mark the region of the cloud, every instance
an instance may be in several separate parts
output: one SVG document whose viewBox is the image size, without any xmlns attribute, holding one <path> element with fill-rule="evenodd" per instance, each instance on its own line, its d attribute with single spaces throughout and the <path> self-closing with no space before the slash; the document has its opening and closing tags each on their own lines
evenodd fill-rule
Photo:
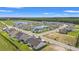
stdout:
<svg viewBox="0 0 79 59">
<path fill-rule="evenodd" d="M 79 10 L 66 10 L 63 12 L 74 13 L 79 13 Z"/>
<path fill-rule="evenodd" d="M 20 9 L 25 7 L 6 7 L 9 8 L 13 8 Z"/>
<path fill-rule="evenodd" d="M 0 10 L 0 12 L 14 12 L 11 10 Z"/>
<path fill-rule="evenodd" d="M 46 15 L 50 13 L 42 13 Z"/>
<path fill-rule="evenodd" d="M 52 15 L 56 13 L 48 12 L 50 13 L 46 12 L 42 14 L 47 15 Z"/>
</svg>

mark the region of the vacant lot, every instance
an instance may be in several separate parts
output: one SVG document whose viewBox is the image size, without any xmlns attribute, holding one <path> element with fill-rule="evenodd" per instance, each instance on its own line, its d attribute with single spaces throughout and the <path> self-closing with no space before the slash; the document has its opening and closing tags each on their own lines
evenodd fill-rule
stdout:
<svg viewBox="0 0 79 59">
<path fill-rule="evenodd" d="M 12 20 L 6 20 L 4 21 L 0 20 L 1 21 L 7 24 L 8 25 L 13 25 L 14 23 L 14 21 Z"/>
<path fill-rule="evenodd" d="M 55 45 L 50 45 L 52 44 L 49 45 L 42 49 L 42 51 L 65 51 L 66 49 L 62 47 Z"/>
<path fill-rule="evenodd" d="M 51 32 L 53 33 L 46 34 L 45 37 L 58 41 L 69 45 L 75 46 L 76 42 L 76 40 L 75 36 L 71 36 L 63 34 L 55 33 Z"/>
<path fill-rule="evenodd" d="M 75 36 L 77 37 L 79 34 L 79 25 L 75 25 L 75 30 L 73 31 L 68 33 L 68 35 Z"/>
<path fill-rule="evenodd" d="M 76 29 L 76 30 L 68 33 L 68 35 L 75 36 L 77 37 L 79 34 L 79 29 Z"/>
</svg>

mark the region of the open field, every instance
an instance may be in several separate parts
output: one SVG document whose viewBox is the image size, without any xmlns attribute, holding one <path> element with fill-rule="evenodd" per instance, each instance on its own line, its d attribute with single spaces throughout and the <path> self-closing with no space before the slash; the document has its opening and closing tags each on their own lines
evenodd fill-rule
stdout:
<svg viewBox="0 0 79 59">
<path fill-rule="evenodd" d="M 79 51 L 79 14 L 78 16 L 79 8 L 77 7 L 28 7 L 18 8 L 20 9 L 13 7 L 1 7 L 0 14 L 0 51 Z"/>
<path fill-rule="evenodd" d="M 75 36 L 77 37 L 79 34 L 79 30 L 74 30 L 76 31 L 69 32 L 68 35 Z"/>
<path fill-rule="evenodd" d="M 25 51 L 31 51 L 31 50 L 27 45 L 20 42 L 17 42 L 19 41 L 13 38 L 10 38 L 7 33 L 6 33 L 2 31 L 1 33 L 0 31 L 1 36 L 0 37 L 4 36 L 2 37 L 6 38 L 4 39 L 8 41 L 6 42 L 4 40 L 5 44 L 8 42 L 10 43 L 8 44 L 11 44 L 14 48 L 15 46 L 16 50 Z M 11 51 L 13 51 L 12 49 Z M 5 46 L 5 45 L 4 44 L 4 46 Z M 8 48 L 9 50 L 9 47 Z"/>
<path fill-rule="evenodd" d="M 74 29 L 76 30 L 69 32 L 68 31 L 68 35 L 75 36 L 76 38 L 79 34 L 79 25 L 75 25 Z"/>
<path fill-rule="evenodd" d="M 42 49 L 42 51 L 66 51 L 66 49 L 62 47 L 55 45 L 50 45 L 52 44 L 49 45 Z"/>
<path fill-rule="evenodd" d="M 69 45 L 75 46 L 77 40 L 75 36 L 71 36 L 63 34 L 55 33 L 54 32 L 44 35 L 46 37 L 50 39 L 58 41 Z"/>
<path fill-rule="evenodd" d="M 28 21 L 45 21 L 58 22 L 62 22 L 73 23 L 78 24 L 79 22 L 79 17 L 56 17 L 58 18 L 54 17 L 56 18 L 10 18 L 12 20 L 16 20 L 14 21 L 18 20 L 25 21 L 23 20 Z M 0 20 L 4 20 L 9 19 L 7 18 L 0 18 Z"/>
<path fill-rule="evenodd" d="M 11 51 L 14 50 L 12 51 L 19 50 L 13 46 L 5 37 L 0 34 L 0 51 Z"/>
<path fill-rule="evenodd" d="M 10 20 L 19 21 L 17 20 L 24 21 L 45 21 L 58 22 L 63 22 L 72 23 L 79 24 L 79 17 L 56 17 L 58 18 L 55 17 L 53 18 L 9 18 L 9 21 Z M 4 17 L 6 18 L 0 18 L 0 20 L 7 20 L 8 18 Z"/>
<path fill-rule="evenodd" d="M 5 32 L 1 30 L 2 28 L 1 27 L 3 27 L 5 26 L 0 23 L 0 45 L 1 48 L 0 49 L 1 51 L 5 50 L 3 51 L 20 51 L 18 50 L 23 51 L 31 51 L 33 49 L 30 49 L 27 45 L 20 42 L 18 42 L 18 40 L 14 38 L 9 37 L 9 35 Z"/>
<path fill-rule="evenodd" d="M 76 47 L 78 47 L 79 49 L 79 41 L 78 43 L 79 39 L 78 36 L 79 38 L 79 25 L 75 25 L 75 31 L 69 32 L 68 35 L 73 36 L 75 36 L 77 38 L 77 42 Z"/>
<path fill-rule="evenodd" d="M 2 48 L 0 50 L 7 50 L 7 51 L 9 50 L 9 51 L 17 51 L 18 50 L 18 51 L 32 51 L 32 49 L 27 46 L 27 44 L 24 44 L 22 42 L 20 42 L 17 39 L 9 37 L 9 35 L 6 32 L 3 31 L 0 31 L 1 35 L 0 35 L 1 44 L 0 44 Z M 54 33 L 53 32 L 48 34 L 44 35 L 46 37 L 50 39 L 56 40 L 63 43 L 65 43 L 72 46 L 75 46 L 75 42 L 76 42 L 76 36 L 79 34 L 79 25 L 78 24 L 75 26 L 75 31 L 69 32 L 67 35 L 65 34 Z M 33 18 L 33 19 L 30 19 L 31 21 L 30 22 L 32 22 L 35 27 L 36 25 L 43 25 L 43 23 L 42 24 L 38 24 L 37 21 L 40 21 L 43 20 L 43 21 L 45 20 L 45 21 L 55 21 L 55 22 L 70 22 L 70 23 L 73 23 L 73 22 L 76 23 L 78 21 L 78 17 L 77 20 L 73 20 L 73 19 L 75 19 L 75 18 L 71 18 L 72 19 L 72 22 L 69 19 L 70 19 L 70 18 L 68 19 L 68 18 L 65 18 L 65 19 L 64 18 L 59 18 L 59 19 L 58 18 L 47 18 L 45 19 L 45 18 L 42 19 L 42 18 L 35 18 L 35 19 Z M 47 46 L 42 49 L 42 51 L 55 51 L 56 50 L 57 51 L 57 50 L 65 50 L 64 48 L 55 45 L 49 45 L 49 46 Z M 20 20 L 10 20 L 10 19 L 9 20 L 3 20 L 4 23 L 6 23 L 8 25 L 12 26 L 14 24 L 14 22 L 26 22 L 29 21 L 29 19 L 27 20 L 27 19 L 24 19 L 22 20 L 21 18 Z M 0 24 L 0 29 L 2 29 L 4 27 L 4 25 Z M 37 20 L 37 21 L 33 21 L 33 20 Z M 9 48 L 10 45 L 11 47 Z M 2 39 L 4 39 L 2 40 Z M 43 19 L 44 19 L 44 20 Z M 57 19 L 58 19 L 58 20 Z M 61 19 L 61 20 L 60 20 Z M 64 19 L 64 20 L 63 19 Z M 2 20 L 1 21 L 2 21 Z M 69 21 L 68 20 L 69 20 Z M 36 22 L 36 23 L 35 22 Z M 51 26 L 50 26 L 51 27 Z M 1 27 L 2 27 L 2 28 Z"/>
<path fill-rule="evenodd" d="M 79 24 L 75 25 L 75 29 L 79 29 L 79 25 L 77 25 Z"/>
<path fill-rule="evenodd" d="M 8 25 L 12 26 L 14 23 L 14 21 L 12 20 L 3 20 L 4 24 L 5 23 Z M 1 22 L 2 20 L 0 20 Z"/>
</svg>

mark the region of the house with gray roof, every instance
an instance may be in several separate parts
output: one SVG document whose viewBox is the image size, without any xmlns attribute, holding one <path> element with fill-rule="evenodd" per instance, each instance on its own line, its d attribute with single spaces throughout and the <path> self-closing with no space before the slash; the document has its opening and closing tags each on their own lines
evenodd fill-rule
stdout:
<svg viewBox="0 0 79 59">
<path fill-rule="evenodd" d="M 46 41 L 45 43 L 40 37 L 36 38 L 33 34 L 33 36 L 30 36 L 24 33 L 20 32 L 17 34 L 16 33 L 16 38 L 24 43 L 28 44 L 31 48 L 36 49 L 38 49 L 46 45 Z"/>
<path fill-rule="evenodd" d="M 46 45 L 46 42 L 42 41 L 43 40 L 39 37 L 37 38 L 34 36 L 30 36 L 27 40 L 29 46 L 33 48 L 34 49 L 38 49 Z"/>
<path fill-rule="evenodd" d="M 19 31 L 17 31 L 17 30 L 13 28 L 10 28 L 6 31 L 9 31 L 7 33 L 12 37 L 18 38 L 16 39 L 20 41 L 21 41 L 26 44 L 28 44 L 31 48 L 35 49 L 39 49 L 47 44 L 45 43 L 47 42 L 43 41 L 39 36 L 38 38 L 33 35 L 31 36 L 26 33 Z"/>
<path fill-rule="evenodd" d="M 15 37 L 18 32 L 16 29 L 12 28 L 7 28 L 3 29 L 5 31 L 10 35 L 8 36 Z"/>
<path fill-rule="evenodd" d="M 37 33 L 42 32 L 50 28 L 47 26 L 41 25 L 43 26 L 36 26 L 32 28 L 32 32 L 36 32 Z"/>
<path fill-rule="evenodd" d="M 72 25 L 70 25 L 62 29 L 59 29 L 59 33 L 66 34 L 69 32 L 73 31 L 74 30 L 74 26 Z"/>
<path fill-rule="evenodd" d="M 15 37 L 20 41 L 24 42 L 22 43 L 27 43 L 26 39 L 27 40 L 28 39 L 29 35 L 22 32 L 18 32 Z"/>
<path fill-rule="evenodd" d="M 31 28 L 31 22 L 16 22 L 13 26 L 18 28 L 26 30 L 30 30 Z"/>
</svg>

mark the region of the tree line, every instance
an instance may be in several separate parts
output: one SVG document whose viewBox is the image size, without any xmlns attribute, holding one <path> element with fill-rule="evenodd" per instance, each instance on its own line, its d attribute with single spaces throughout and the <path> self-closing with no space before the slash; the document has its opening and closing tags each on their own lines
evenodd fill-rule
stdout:
<svg viewBox="0 0 79 59">
<path fill-rule="evenodd" d="M 49 18 L 10 18 L 6 17 L 8 18 L 0 18 L 0 20 L 9 20 L 7 19 L 14 20 L 24 20 L 37 21 L 43 21 L 56 22 L 63 22 L 72 23 L 79 24 L 79 17 L 61 17 Z"/>
</svg>

